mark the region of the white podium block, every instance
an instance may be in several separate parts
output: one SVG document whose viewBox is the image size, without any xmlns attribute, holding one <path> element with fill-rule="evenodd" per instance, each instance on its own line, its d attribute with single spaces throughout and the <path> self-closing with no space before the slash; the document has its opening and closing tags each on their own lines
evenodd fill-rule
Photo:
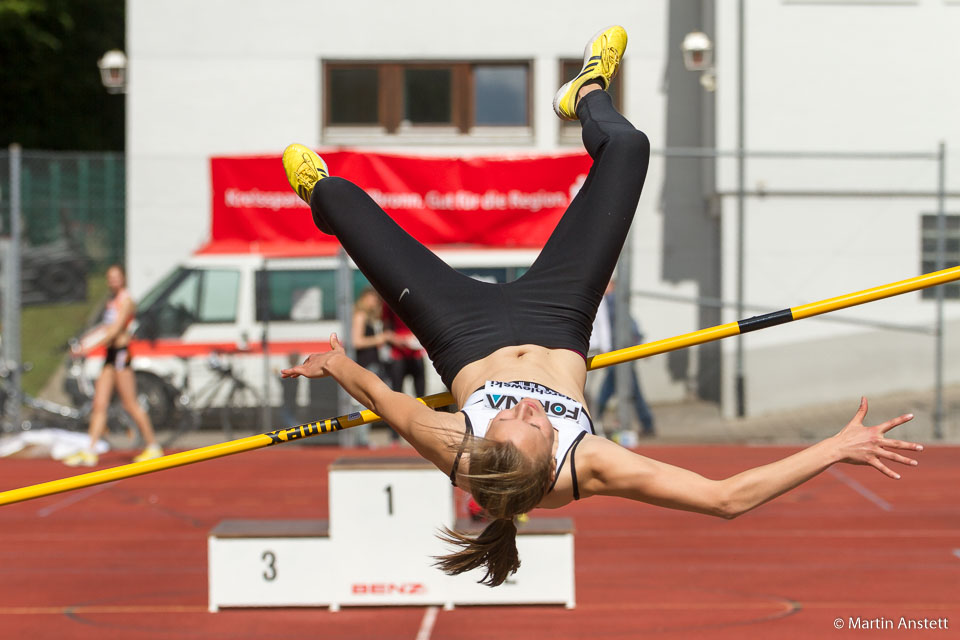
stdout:
<svg viewBox="0 0 960 640">
<path fill-rule="evenodd" d="M 431 464 L 419 458 L 358 458 L 337 460 L 329 470 L 329 522 L 321 520 L 224 520 L 209 535 L 209 607 L 212 612 L 222 607 L 327 606 L 336 611 L 342 605 L 441 605 L 450 608 L 458 604 L 561 604 L 571 609 L 575 604 L 573 526 L 569 518 L 534 518 L 520 525 L 517 542 L 522 567 L 502 585 L 492 588 L 478 583 L 485 573 L 481 570 L 449 577 L 434 566 L 434 558 L 452 551 L 436 535 L 442 527 L 455 525 L 453 489 L 448 479 Z M 463 520 L 456 522 L 456 529 L 477 534 L 486 525 Z"/>
<path fill-rule="evenodd" d="M 420 458 L 344 458 L 336 461 L 329 467 L 329 513 L 331 537 L 345 543 L 373 541 L 382 549 L 390 536 L 400 536 L 404 543 L 416 543 L 422 540 L 420 533 L 434 531 L 438 525 L 452 526 L 454 519 L 452 486 L 449 480 L 430 463 Z M 394 544 L 401 543 L 396 538 Z"/>
<path fill-rule="evenodd" d="M 433 557 L 445 551 L 436 534 L 442 526 L 452 526 L 455 516 L 452 484 L 433 465 L 419 458 L 339 459 L 330 466 L 330 503 L 331 538 L 335 541 L 341 579 L 334 594 L 335 602 L 345 605 L 408 605 L 441 604 L 445 601 L 443 590 L 445 576 L 432 566 Z"/>
<path fill-rule="evenodd" d="M 567 518 L 532 518 L 518 527 L 517 546 L 521 564 L 517 572 L 501 585 L 494 588 L 479 583 L 485 572 L 480 569 L 452 577 L 446 607 L 457 604 L 561 604 L 568 608 L 575 607 L 574 552 L 574 533 L 572 520 Z M 481 531 L 485 523 L 473 523 L 467 520 L 459 520 L 456 527 L 459 531 L 472 533 Z"/>
<path fill-rule="evenodd" d="M 335 576 L 331 572 L 333 552 L 327 532 L 327 520 L 226 520 L 219 523 L 208 536 L 209 610 L 216 611 L 222 607 L 315 606 L 331 604 Z"/>
</svg>

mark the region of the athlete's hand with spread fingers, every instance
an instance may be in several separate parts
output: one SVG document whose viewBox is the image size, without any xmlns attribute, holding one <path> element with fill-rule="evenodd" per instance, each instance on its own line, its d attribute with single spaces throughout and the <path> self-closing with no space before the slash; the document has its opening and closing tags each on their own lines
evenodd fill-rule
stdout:
<svg viewBox="0 0 960 640">
<path fill-rule="evenodd" d="M 295 378 L 300 376 L 304 376 L 310 378 L 319 378 L 326 377 L 330 375 L 326 368 L 327 365 L 332 359 L 340 357 L 347 357 L 346 353 L 339 340 L 335 332 L 330 335 L 330 351 L 319 353 L 315 353 L 308 356 L 302 364 L 296 366 L 281 370 L 281 378 Z"/>
<path fill-rule="evenodd" d="M 922 444 L 886 438 L 885 434 L 894 428 L 913 419 L 913 414 L 906 414 L 874 426 L 865 426 L 863 422 L 868 410 L 867 398 L 862 397 L 859 409 L 854 417 L 834 438 L 840 461 L 851 464 L 870 465 L 893 479 L 900 479 L 900 475 L 888 467 L 886 462 L 892 461 L 911 466 L 918 465 L 916 460 L 897 453 L 896 450 L 920 452 L 923 448 Z"/>
</svg>

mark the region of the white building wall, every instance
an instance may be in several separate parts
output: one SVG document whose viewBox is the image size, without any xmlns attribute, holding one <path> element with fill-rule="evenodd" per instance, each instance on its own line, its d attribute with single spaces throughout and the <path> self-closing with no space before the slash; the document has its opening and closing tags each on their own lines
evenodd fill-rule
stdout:
<svg viewBox="0 0 960 640">
<path fill-rule="evenodd" d="M 955 116 L 960 100 L 960 86 L 948 80 L 960 60 L 955 38 L 960 28 L 960 4 L 938 0 L 907 2 L 782 1 L 746 3 L 745 132 L 747 151 L 917 151 L 935 154 L 941 139 L 952 149 L 960 149 L 960 123 Z M 912 277 L 920 273 L 920 214 L 936 212 L 935 198 L 753 197 L 746 200 L 745 302 L 777 308 L 789 307 Z M 934 337 L 814 319 L 745 336 L 748 412 L 754 413 L 904 389 L 929 389 L 934 381 Z M 935 192 L 938 166 L 930 160 L 747 159 L 746 190 L 791 191 L 799 190 Z M 726 0 L 717 3 L 718 147 L 731 151 L 737 142 L 737 2 Z M 912 294 L 834 314 L 836 318 L 854 318 L 933 327 L 934 304 Z M 734 299 L 736 289 L 736 200 L 727 196 L 723 206 L 725 298 Z M 958 341 L 949 339 L 960 323 L 960 303 L 947 304 L 947 381 L 960 382 Z M 733 340 L 725 345 L 725 409 L 733 411 Z M 719 190 L 733 192 L 736 188 L 736 165 L 733 159 L 718 162 Z M 948 174 L 948 190 L 960 187 L 955 169 Z M 947 210 L 957 212 L 957 202 L 948 200 Z"/>
<path fill-rule="evenodd" d="M 667 2 L 608 1 L 585 10 L 583 4 L 550 1 L 461 3 L 427 0 L 335 3 L 293 0 L 278 2 L 170 1 L 128 0 L 128 51 L 130 70 L 128 101 L 128 268 L 132 290 L 137 296 L 208 239 L 210 214 L 209 156 L 279 153 L 294 140 L 318 148 L 335 144 L 403 152 L 449 155 L 490 155 L 570 150 L 575 145 L 560 139 L 560 123 L 550 105 L 559 83 L 559 59 L 581 57 L 585 41 L 597 30 L 611 24 L 624 24 L 630 36 L 623 78 L 625 115 L 649 135 L 655 147 L 662 144 L 665 116 L 663 77 L 665 67 Z M 353 140 L 321 130 L 322 60 L 482 60 L 523 59 L 533 61 L 533 123 L 528 135 L 513 137 L 358 136 Z M 662 163 L 654 158 L 632 235 L 643 257 L 637 260 L 636 288 L 661 289 L 658 185 L 662 178 Z M 642 310 L 650 338 L 695 329 L 689 310 L 674 306 Z M 680 399 L 685 385 L 671 380 L 661 367 L 645 372 L 645 385 L 654 397 Z"/>
<path fill-rule="evenodd" d="M 448 154 L 547 151 L 559 148 L 559 123 L 549 106 L 558 83 L 558 58 L 580 57 L 584 41 L 599 27 L 620 22 L 631 32 L 625 96 L 628 114 L 655 139 L 663 118 L 659 81 L 663 66 L 665 3 L 608 2 L 591 10 L 588 25 L 575 4 L 563 12 L 554 1 L 518 3 L 499 0 L 473 5 L 438 1 L 333 3 L 286 0 L 282 2 L 167 1 L 128 0 L 128 52 L 130 63 L 128 106 L 129 209 L 128 241 L 131 288 L 139 294 L 172 265 L 207 240 L 210 202 L 208 158 L 214 155 L 279 153 L 291 140 L 322 147 L 320 70 L 322 59 L 529 59 L 535 61 L 533 133 L 519 145 L 476 145 L 462 139 L 435 149 L 411 146 L 410 151 Z M 398 142 L 383 137 L 376 146 L 394 146 Z"/>
<path fill-rule="evenodd" d="M 128 263 L 132 290 L 138 295 L 208 239 L 210 214 L 209 156 L 277 153 L 293 140 L 317 147 L 346 142 L 321 130 L 321 67 L 323 59 L 528 59 L 533 61 L 533 120 L 530 134 L 513 139 L 358 138 L 355 147 L 444 155 L 523 153 L 565 149 L 550 103 L 558 82 L 558 59 L 579 56 L 584 42 L 599 27 L 619 22 L 631 33 L 624 73 L 625 114 L 649 135 L 655 149 L 664 147 L 666 57 L 680 55 L 666 43 L 668 3 L 612 1 L 589 7 L 540 0 L 465 4 L 426 0 L 403 2 L 205 2 L 128 0 Z M 960 56 L 954 44 L 960 21 L 960 3 L 938 0 L 907 2 L 796 2 L 777 0 L 747 3 L 747 148 L 754 150 L 934 150 L 938 140 L 960 149 L 960 123 L 956 117 L 960 86 L 948 80 Z M 751 198 L 747 204 L 746 303 L 782 308 L 909 277 L 919 272 L 919 212 L 934 210 L 933 199 Z M 931 337 L 813 319 L 746 336 L 750 413 L 932 384 L 933 344 Z M 936 168 L 933 162 L 748 160 L 747 189 L 935 189 Z M 632 235 L 635 289 L 695 296 L 696 284 L 662 282 L 661 189 L 664 163 L 654 156 Z M 730 151 L 736 144 L 736 1 L 717 0 L 714 40 L 717 51 L 717 146 Z M 638 297 L 633 304 L 649 341 L 699 329 L 695 307 Z M 931 324 L 932 304 L 914 295 L 837 314 L 898 323 Z M 655 401 L 679 400 L 687 393 L 688 382 L 670 378 L 663 357 L 640 363 L 646 392 Z M 735 201 L 725 196 L 722 207 L 724 299 L 735 296 Z M 724 407 L 732 412 L 732 340 L 724 344 Z M 728 193 L 736 187 L 734 161 L 718 161 L 718 189 Z M 948 331 L 948 379 L 960 382 L 958 343 Z M 960 319 L 960 304 L 950 304 L 947 311 L 954 324 Z M 865 354 L 900 353 L 904 357 L 869 359 Z M 955 170 L 947 177 L 953 190 L 958 187 Z"/>
</svg>

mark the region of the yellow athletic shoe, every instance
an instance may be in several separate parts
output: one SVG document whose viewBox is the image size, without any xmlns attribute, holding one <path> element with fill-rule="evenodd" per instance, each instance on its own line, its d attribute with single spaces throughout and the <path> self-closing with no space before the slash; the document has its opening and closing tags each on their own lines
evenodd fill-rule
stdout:
<svg viewBox="0 0 960 640">
<path fill-rule="evenodd" d="M 162 449 L 159 445 L 153 444 L 154 445 L 149 445 L 139 454 L 133 458 L 133 462 L 140 462 L 159 458 L 164 456 L 164 453 Z"/>
<path fill-rule="evenodd" d="M 615 76 L 627 45 L 627 35 L 622 26 L 611 26 L 597 33 L 586 46 L 584 54 L 584 64 L 580 73 L 572 80 L 563 85 L 556 94 L 553 103 L 554 110 L 562 120 L 577 120 L 576 107 L 578 92 L 588 82 L 600 80 L 605 90 L 609 86 L 610 82 Z"/>
<path fill-rule="evenodd" d="M 285 149 L 282 159 L 288 182 L 301 199 L 309 205 L 314 185 L 321 179 L 328 177 L 327 167 L 323 160 L 312 150 L 300 144 L 291 144 Z"/>
<path fill-rule="evenodd" d="M 97 465 L 99 456 L 91 451 L 85 450 L 80 450 L 64 459 L 63 458 L 63 463 L 68 466 L 75 467 L 81 466 L 90 467 Z"/>
</svg>

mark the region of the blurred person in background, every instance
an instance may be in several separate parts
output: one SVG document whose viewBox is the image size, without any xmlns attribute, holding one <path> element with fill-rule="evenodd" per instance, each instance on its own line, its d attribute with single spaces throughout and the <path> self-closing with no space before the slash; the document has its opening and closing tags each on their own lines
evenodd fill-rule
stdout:
<svg viewBox="0 0 960 640">
<path fill-rule="evenodd" d="M 643 336 L 638 324 L 633 317 L 629 317 L 631 333 L 628 344 L 620 344 L 616 339 L 616 310 L 615 281 L 611 280 L 600 303 L 594 323 L 591 339 L 591 351 L 603 353 L 636 345 L 642 344 Z M 596 416 L 601 419 L 609 401 L 616 391 L 616 367 L 626 367 L 630 375 L 630 398 L 641 426 L 641 436 L 651 436 L 655 435 L 654 418 L 641 390 L 634 362 L 628 362 L 623 364 L 609 367 L 605 372 L 594 407 Z M 629 439 L 625 433 L 632 433 L 627 424 L 621 424 L 619 438 Z M 620 442 L 626 446 L 629 442 Z"/>
<path fill-rule="evenodd" d="M 411 330 L 391 307 L 385 306 L 383 310 L 384 324 L 391 332 L 389 352 L 390 356 L 387 366 L 388 375 L 392 391 L 402 392 L 405 379 L 408 377 L 412 378 L 414 396 L 419 397 L 425 396 L 425 352 L 420 342 Z M 399 436 L 395 431 L 391 431 L 392 442 L 399 443 Z"/>
<path fill-rule="evenodd" d="M 129 345 L 131 340 L 130 326 L 135 316 L 135 305 L 126 288 L 126 276 L 122 265 L 114 264 L 109 267 L 106 273 L 107 284 L 110 294 L 100 324 L 89 331 L 83 336 L 75 352 L 78 356 L 85 357 L 98 348 L 106 348 L 104 365 L 95 385 L 89 428 L 89 446 L 63 460 L 69 466 L 95 466 L 99 460 L 94 448 L 106 431 L 108 410 L 115 389 L 120 398 L 124 409 L 130 414 L 142 435 L 146 448 L 132 460 L 136 462 L 158 458 L 164 455 L 156 440 L 150 418 L 137 399 L 136 379 L 131 364 L 132 356 Z"/>
<path fill-rule="evenodd" d="M 381 356 L 381 351 L 393 337 L 393 333 L 384 329 L 382 300 L 375 290 L 368 287 L 359 294 L 354 305 L 351 327 L 351 338 L 355 351 L 357 364 L 374 373 L 382 380 L 386 380 L 386 368 Z M 357 444 L 364 446 L 369 445 L 369 434 L 372 424 L 357 426 Z M 392 438 L 397 437 L 391 429 Z"/>
</svg>

